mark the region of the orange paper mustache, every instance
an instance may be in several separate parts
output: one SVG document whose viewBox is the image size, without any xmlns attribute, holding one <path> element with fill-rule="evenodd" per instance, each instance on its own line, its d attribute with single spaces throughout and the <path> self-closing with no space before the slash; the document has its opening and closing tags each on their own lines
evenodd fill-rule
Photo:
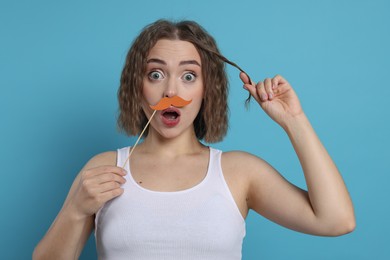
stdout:
<svg viewBox="0 0 390 260">
<path fill-rule="evenodd" d="M 187 101 L 182 98 L 178 96 L 177 96 L 170 97 L 165 97 L 160 100 L 156 105 L 150 107 L 155 110 L 163 110 L 169 108 L 170 106 L 179 107 L 183 107 L 191 103 L 192 100 Z"/>
</svg>

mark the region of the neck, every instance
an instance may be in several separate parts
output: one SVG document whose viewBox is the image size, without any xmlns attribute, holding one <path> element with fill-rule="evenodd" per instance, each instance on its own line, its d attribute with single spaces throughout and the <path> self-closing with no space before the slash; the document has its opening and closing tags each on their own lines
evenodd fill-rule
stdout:
<svg viewBox="0 0 390 260">
<path fill-rule="evenodd" d="M 172 138 L 164 138 L 150 127 L 148 135 L 145 139 L 136 149 L 140 152 L 151 153 L 158 154 L 166 156 L 173 156 L 171 157 L 187 154 L 199 153 L 200 151 L 206 147 L 196 138 L 195 132 L 188 133 L 188 132 L 176 137 Z"/>
</svg>

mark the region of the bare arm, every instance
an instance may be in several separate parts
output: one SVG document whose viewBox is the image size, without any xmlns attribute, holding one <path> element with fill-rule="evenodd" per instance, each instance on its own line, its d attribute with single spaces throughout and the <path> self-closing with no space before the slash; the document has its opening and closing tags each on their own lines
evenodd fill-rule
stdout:
<svg viewBox="0 0 390 260">
<path fill-rule="evenodd" d="M 75 179 L 63 206 L 53 223 L 43 238 L 36 247 L 33 253 L 33 259 L 78 259 L 79 256 L 86 242 L 94 227 L 94 215 L 103 204 L 109 200 L 118 196 L 124 192 L 119 184 L 124 183 L 124 178 L 122 177 L 125 173 L 121 168 L 115 167 L 116 156 L 115 152 L 108 152 L 96 156 L 89 161 Z"/>
<path fill-rule="evenodd" d="M 324 229 L 324 232 L 329 231 L 331 235 L 337 235 L 347 233 L 353 230 L 355 226 L 355 220 L 352 202 L 343 180 L 336 166 L 314 131 L 306 117 L 303 115 L 287 125 L 287 132 L 300 161 L 305 177 L 308 189 L 308 195 L 313 213 L 316 219 Z"/>
<path fill-rule="evenodd" d="M 317 235 L 334 236 L 351 232 L 355 226 L 355 218 L 352 203 L 346 187 L 337 168 L 316 134 L 302 110 L 297 97 L 288 82 L 280 76 L 260 82 L 256 86 L 249 85 L 245 75 L 241 75 L 246 87 L 269 116 L 284 128 L 290 139 L 300 161 L 307 184 L 308 192 L 302 190 L 286 181 L 278 172 L 266 163 L 258 158 L 251 158 L 246 155 L 246 167 L 251 179 L 248 192 L 248 206 L 261 214 L 274 221 L 289 228 L 303 232 Z"/>
</svg>

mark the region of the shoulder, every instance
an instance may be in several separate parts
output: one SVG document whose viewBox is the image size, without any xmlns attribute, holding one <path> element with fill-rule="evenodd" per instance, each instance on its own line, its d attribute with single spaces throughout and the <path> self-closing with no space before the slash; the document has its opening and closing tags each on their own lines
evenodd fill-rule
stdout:
<svg viewBox="0 0 390 260">
<path fill-rule="evenodd" d="M 231 151 L 227 152 L 223 152 L 222 155 L 222 166 L 226 168 L 233 168 L 239 172 L 243 171 L 248 172 L 247 169 L 254 169 L 252 168 L 258 169 L 264 167 L 266 167 L 267 163 L 262 159 L 259 157 L 249 153 L 241 151 Z"/>
<path fill-rule="evenodd" d="M 88 169 L 106 165 L 109 166 L 116 166 L 117 156 L 117 152 L 115 151 L 107 151 L 98 154 L 94 156 L 88 161 L 84 167 L 84 169 Z"/>
<path fill-rule="evenodd" d="M 251 157 L 255 157 L 255 156 L 247 152 L 235 150 L 236 151 L 230 151 L 224 152 L 222 153 L 222 157 L 228 159 L 250 159 Z"/>
<path fill-rule="evenodd" d="M 221 162 L 221 166 L 225 176 L 228 178 L 232 179 L 236 182 L 243 182 L 249 185 L 253 180 L 261 178 L 262 173 L 269 171 L 272 167 L 265 161 L 259 157 L 249 153 L 241 151 L 231 151 L 222 153 Z"/>
<path fill-rule="evenodd" d="M 245 181 L 250 183 L 254 181 L 258 181 L 262 182 L 266 176 L 267 176 L 271 173 L 275 173 L 276 171 L 271 165 L 261 158 L 255 155 L 246 152 L 240 151 L 232 151 L 230 152 L 224 152 L 222 155 L 221 164 L 224 174 L 232 176 L 236 180 L 244 179 Z"/>
</svg>

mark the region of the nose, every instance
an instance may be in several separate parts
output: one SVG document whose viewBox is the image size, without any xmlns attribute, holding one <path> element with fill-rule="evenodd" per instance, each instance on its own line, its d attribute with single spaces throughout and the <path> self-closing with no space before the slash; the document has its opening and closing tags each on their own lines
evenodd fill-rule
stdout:
<svg viewBox="0 0 390 260">
<path fill-rule="evenodd" d="M 177 84 L 174 79 L 171 78 L 168 82 L 167 80 L 167 85 L 164 92 L 164 97 L 172 97 L 177 95 Z"/>
</svg>

